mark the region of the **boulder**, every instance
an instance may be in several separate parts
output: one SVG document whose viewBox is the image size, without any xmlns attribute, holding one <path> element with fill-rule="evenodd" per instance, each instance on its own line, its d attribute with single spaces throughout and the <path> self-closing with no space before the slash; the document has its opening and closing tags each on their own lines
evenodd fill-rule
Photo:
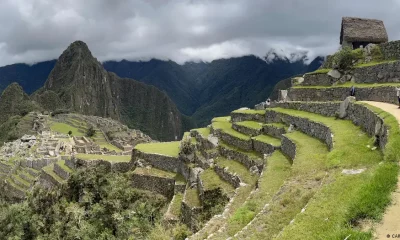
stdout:
<svg viewBox="0 0 400 240">
<path fill-rule="evenodd" d="M 344 118 L 347 116 L 347 109 L 349 105 L 350 102 L 354 102 L 356 100 L 355 97 L 351 96 L 347 97 L 343 102 L 341 102 L 339 110 L 339 118 L 343 119 Z"/>
<path fill-rule="evenodd" d="M 341 78 L 341 74 L 338 70 L 334 69 L 330 70 L 327 74 L 332 77 L 336 79 L 337 79 Z"/>
</svg>

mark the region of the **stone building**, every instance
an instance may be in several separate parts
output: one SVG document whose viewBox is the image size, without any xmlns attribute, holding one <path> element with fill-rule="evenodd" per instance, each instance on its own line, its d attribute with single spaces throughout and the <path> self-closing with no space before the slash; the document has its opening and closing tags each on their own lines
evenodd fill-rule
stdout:
<svg viewBox="0 0 400 240">
<path fill-rule="evenodd" d="M 362 46 L 364 47 L 370 43 L 378 44 L 388 42 L 388 37 L 383 21 L 374 19 L 370 19 L 349 17 L 343 17 L 342 19 L 340 39 L 340 44 L 343 46 L 348 46 L 354 49 L 358 48 Z"/>
</svg>

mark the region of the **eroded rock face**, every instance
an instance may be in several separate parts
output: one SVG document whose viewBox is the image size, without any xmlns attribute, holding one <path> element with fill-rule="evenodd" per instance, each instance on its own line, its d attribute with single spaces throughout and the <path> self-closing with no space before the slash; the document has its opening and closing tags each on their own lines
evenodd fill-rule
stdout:
<svg viewBox="0 0 400 240">
<path fill-rule="evenodd" d="M 60 104 L 62 108 L 69 109 L 82 114 L 113 118 L 121 121 L 131 128 L 139 128 L 144 132 L 153 138 L 159 140 L 174 140 L 182 135 L 183 131 L 182 116 L 175 105 L 167 95 L 156 88 L 130 79 L 125 79 L 119 78 L 116 74 L 106 71 L 98 60 L 93 57 L 90 51 L 85 43 L 81 41 L 76 41 L 69 46 L 62 54 L 58 60 L 56 65 L 50 74 L 43 89 L 34 97 L 44 103 L 51 101 L 42 96 L 51 96 L 54 100 L 54 94 L 48 94 L 49 90 L 54 93 L 60 98 Z"/>
</svg>

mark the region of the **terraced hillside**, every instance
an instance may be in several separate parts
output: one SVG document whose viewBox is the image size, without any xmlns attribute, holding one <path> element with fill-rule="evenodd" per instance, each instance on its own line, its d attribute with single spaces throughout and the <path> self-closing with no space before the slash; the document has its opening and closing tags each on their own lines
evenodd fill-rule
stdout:
<svg viewBox="0 0 400 240">
<path fill-rule="evenodd" d="M 147 179 L 146 184 L 137 184 L 137 187 L 160 193 L 160 185 L 165 195 L 172 199 L 166 218 L 184 222 L 194 232 L 190 239 L 343 239 L 366 239 L 372 237 L 373 229 L 364 226 L 363 222 L 379 220 L 385 208 L 390 203 L 390 192 L 394 189 L 398 171 L 399 150 L 394 146 L 398 140 L 399 127 L 396 120 L 390 115 L 364 103 L 349 102 L 344 119 L 334 117 L 339 110 L 340 102 L 283 102 L 274 104 L 274 107 L 263 110 L 240 109 L 232 112 L 230 116 L 214 118 L 208 128 L 194 129 L 185 134 L 182 142 L 140 144 L 133 150 L 132 161 L 139 169 L 146 168 L 150 172 L 140 171 L 140 177 Z M 176 188 L 176 175 L 181 175 L 186 183 L 186 188 Z M 150 171 L 162 171 L 162 174 L 155 174 Z"/>
</svg>

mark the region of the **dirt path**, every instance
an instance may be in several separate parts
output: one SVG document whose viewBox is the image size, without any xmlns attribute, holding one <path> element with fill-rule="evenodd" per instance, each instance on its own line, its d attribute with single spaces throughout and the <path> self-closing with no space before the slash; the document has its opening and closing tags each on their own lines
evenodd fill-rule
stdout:
<svg viewBox="0 0 400 240">
<path fill-rule="evenodd" d="M 400 176 L 399 176 L 397 185 L 397 189 L 392 194 L 392 203 L 386 210 L 382 220 L 375 228 L 375 237 L 380 240 L 387 239 L 398 239 L 400 235 Z M 379 108 L 393 115 L 397 119 L 400 125 L 400 110 L 397 105 L 387 103 L 368 101 L 362 101 Z"/>
</svg>

